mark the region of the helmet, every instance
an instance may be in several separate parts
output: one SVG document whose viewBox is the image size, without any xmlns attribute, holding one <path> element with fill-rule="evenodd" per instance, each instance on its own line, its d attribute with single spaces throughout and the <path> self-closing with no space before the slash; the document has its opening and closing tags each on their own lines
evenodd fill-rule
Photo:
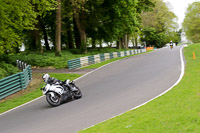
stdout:
<svg viewBox="0 0 200 133">
<path fill-rule="evenodd" d="M 42 77 L 45 83 L 46 82 L 47 82 L 50 76 L 49 74 L 44 74 Z"/>
</svg>

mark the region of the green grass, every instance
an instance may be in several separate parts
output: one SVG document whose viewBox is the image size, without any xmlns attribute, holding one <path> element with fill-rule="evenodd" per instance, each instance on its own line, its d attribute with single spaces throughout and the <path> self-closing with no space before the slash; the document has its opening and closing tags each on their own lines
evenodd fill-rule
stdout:
<svg viewBox="0 0 200 133">
<path fill-rule="evenodd" d="M 186 67 L 184 76 L 180 83 L 171 90 L 162 96 L 135 110 L 129 111 L 124 114 L 107 121 L 99 124 L 86 130 L 79 131 L 85 133 L 117 133 L 115 132 L 122 133 L 158 133 L 195 133 L 200 132 L 200 44 L 193 44 L 188 47 L 184 48 L 184 53 L 186 61 Z M 192 54 L 194 50 L 197 59 L 193 61 Z"/>
<path fill-rule="evenodd" d="M 66 80 L 67 79 L 74 80 L 83 75 L 79 74 L 68 74 L 54 73 L 49 73 L 50 77 L 53 77 L 62 81 Z"/>
<path fill-rule="evenodd" d="M 0 113 L 1 113 L 16 107 L 28 102 L 39 97 L 43 95 L 41 90 L 39 89 L 41 88 L 37 88 L 33 89 L 30 93 L 29 91 L 27 94 L 18 95 L 17 97 L 14 97 L 10 99 L 6 100 L 2 102 L 0 102 Z M 81 76 L 80 74 L 64 74 L 50 73 L 50 76 L 58 79 L 64 81 L 62 80 L 68 79 L 73 80 Z M 43 83 L 38 86 L 41 86 L 42 88 Z M 27 89 L 29 89 L 28 87 Z M 41 79 L 42 81 L 42 78 Z"/>
</svg>

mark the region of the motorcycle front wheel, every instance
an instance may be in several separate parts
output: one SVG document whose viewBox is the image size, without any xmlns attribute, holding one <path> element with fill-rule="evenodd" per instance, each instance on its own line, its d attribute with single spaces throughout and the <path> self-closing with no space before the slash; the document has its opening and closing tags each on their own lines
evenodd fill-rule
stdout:
<svg viewBox="0 0 200 133">
<path fill-rule="evenodd" d="M 75 99 L 78 99 L 82 97 L 82 95 L 81 90 L 77 87 L 75 86 L 73 87 L 76 87 L 77 90 L 75 91 L 73 91 L 73 95 Z"/>
<path fill-rule="evenodd" d="M 46 95 L 46 99 L 47 101 L 50 105 L 55 107 L 56 106 L 60 105 L 62 100 L 61 96 L 60 96 L 57 94 L 53 92 L 50 92 L 53 93 L 54 93 L 54 97 L 51 96 L 53 95 L 51 95 L 49 91 Z"/>
</svg>

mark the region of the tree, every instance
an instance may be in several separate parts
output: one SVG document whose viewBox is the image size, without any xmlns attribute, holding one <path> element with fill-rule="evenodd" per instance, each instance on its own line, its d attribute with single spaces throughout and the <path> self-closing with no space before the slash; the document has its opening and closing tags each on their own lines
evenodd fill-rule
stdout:
<svg viewBox="0 0 200 133">
<path fill-rule="evenodd" d="M 8 53 L 13 52 L 21 46 L 23 34 L 22 34 L 24 30 L 29 30 L 34 28 L 34 23 L 36 23 L 36 21 L 35 19 L 37 15 L 36 11 L 35 13 L 30 2 L 30 0 L 20 0 L 16 1 L 10 0 L 3 1 L 1 0 L 0 3 L 0 32 L 0 55 L 4 53 Z"/>
<path fill-rule="evenodd" d="M 190 4 L 188 8 L 187 9 L 185 18 L 183 24 L 183 30 L 185 31 L 187 39 L 195 43 L 198 42 L 200 42 L 200 29 L 199 25 L 200 21 L 200 2 L 195 2 L 191 4 Z"/>
<path fill-rule="evenodd" d="M 56 50 L 55 54 L 60 56 L 61 52 L 61 46 L 66 46 L 69 48 L 75 48 L 80 49 L 83 54 L 87 51 L 87 37 L 89 41 L 91 39 L 94 47 L 97 42 L 105 42 L 107 43 L 116 41 L 119 42 L 121 48 L 127 48 L 128 44 L 129 36 L 133 34 L 140 27 L 141 22 L 139 14 L 145 11 L 149 10 L 152 5 L 152 0 L 140 0 L 142 1 L 134 0 L 87 0 L 63 0 L 61 5 L 61 0 L 18 0 L 17 2 L 12 0 L 0 0 L 0 47 L 2 53 L 13 51 L 17 48 L 23 43 L 26 45 L 26 49 L 32 50 L 41 50 L 42 53 L 43 48 L 40 41 L 44 39 L 46 50 L 50 50 L 48 42 L 50 41 L 54 46 Z M 62 28 L 60 27 L 62 22 Z"/>
<path fill-rule="evenodd" d="M 55 49 L 56 47 L 55 51 L 55 55 L 57 56 L 61 56 L 61 24 L 62 20 L 61 19 L 61 0 L 57 0 L 58 3 L 58 7 L 56 11 L 56 37 L 55 41 L 56 39 L 55 46 L 56 44 Z"/>
<path fill-rule="evenodd" d="M 177 26 L 177 18 L 175 14 L 169 10 L 165 3 L 161 0 L 155 0 L 156 3 L 155 6 L 151 12 L 142 13 L 141 18 L 142 16 L 142 21 L 143 27 L 142 29 L 143 35 L 141 39 L 141 40 L 146 42 L 147 45 L 153 45 L 157 47 L 162 47 L 167 43 L 169 42 L 170 37 L 170 33 L 176 31 L 178 27 Z"/>
<path fill-rule="evenodd" d="M 57 3 L 55 0 L 38 0 L 36 1 L 31 1 L 31 4 L 33 8 L 34 12 L 38 13 L 37 14 L 36 19 L 36 23 L 34 23 L 34 29 L 32 30 L 28 30 L 26 34 L 27 34 L 25 38 L 26 42 L 25 41 L 26 47 L 27 49 L 32 51 L 36 51 L 41 50 L 42 53 L 43 49 L 43 46 L 42 48 L 41 42 L 42 38 L 44 38 L 45 44 L 47 50 L 49 49 L 47 27 L 47 20 L 49 21 L 46 16 L 48 16 L 48 18 L 51 11 L 56 9 Z M 55 21 L 55 20 L 56 19 L 52 20 Z M 52 13 L 51 15 L 53 15 Z M 54 26 L 53 24 L 52 26 Z M 51 30 L 53 30 L 52 28 Z"/>
<path fill-rule="evenodd" d="M 98 0 L 98 2 L 95 2 L 89 1 L 86 3 L 90 3 L 89 10 L 88 15 L 92 16 L 93 17 L 89 17 L 89 23 L 86 29 L 88 32 L 88 36 L 92 38 L 92 40 L 99 40 L 101 43 L 102 39 L 105 42 L 109 42 L 118 41 L 118 45 L 119 43 L 121 48 L 127 48 L 128 44 L 128 34 L 133 31 L 134 28 L 137 24 L 136 25 L 137 21 L 136 15 L 137 16 L 136 10 L 137 2 L 136 0 L 128 0 L 124 1 L 118 0 Z"/>
<path fill-rule="evenodd" d="M 70 0 L 72 1 L 73 11 L 74 16 L 73 16 L 77 27 L 80 34 L 81 46 L 81 52 L 84 53 L 87 51 L 86 39 L 87 39 L 85 28 L 86 19 L 85 18 L 85 6 L 87 2 L 87 0 Z"/>
<path fill-rule="evenodd" d="M 55 9 L 56 4 L 54 0 L 39 0 L 35 1 L 31 0 L 19 0 L 15 1 L 11 0 L 1 0 L 0 3 L 0 50 L 0 54 L 6 53 L 10 53 L 18 51 L 20 46 L 23 44 L 21 43 L 32 42 L 27 39 L 27 38 L 31 38 L 33 43 L 29 43 L 29 46 L 34 48 L 31 50 L 39 48 L 40 50 L 41 45 L 35 45 L 39 43 L 40 43 L 40 33 L 38 33 L 40 26 L 40 17 L 45 15 L 46 11 Z"/>
</svg>

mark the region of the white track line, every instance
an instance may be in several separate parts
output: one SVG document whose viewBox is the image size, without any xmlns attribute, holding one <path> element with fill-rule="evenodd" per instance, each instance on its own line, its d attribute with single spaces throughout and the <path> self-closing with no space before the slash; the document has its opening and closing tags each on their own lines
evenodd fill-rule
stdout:
<svg viewBox="0 0 200 133">
<path fill-rule="evenodd" d="M 181 47 L 180 52 L 181 66 L 181 73 L 178 80 L 177 80 L 175 84 L 174 84 L 168 89 L 162 93 L 155 97 L 142 104 L 139 105 L 127 111 L 112 117 L 103 121 L 99 123 L 98 124 L 102 123 L 106 121 L 114 118 L 118 116 L 122 115 L 127 112 L 130 111 L 131 111 L 140 107 L 144 105 L 157 98 L 163 95 L 169 91 L 179 83 L 183 77 L 185 69 L 185 66 L 183 58 L 183 54 L 182 53 L 183 47 L 187 47 L 187 45 L 185 45 Z M 89 127 L 82 130 L 85 130 L 92 127 L 96 125 L 95 123 L 95 125 L 92 125 Z"/>
</svg>

